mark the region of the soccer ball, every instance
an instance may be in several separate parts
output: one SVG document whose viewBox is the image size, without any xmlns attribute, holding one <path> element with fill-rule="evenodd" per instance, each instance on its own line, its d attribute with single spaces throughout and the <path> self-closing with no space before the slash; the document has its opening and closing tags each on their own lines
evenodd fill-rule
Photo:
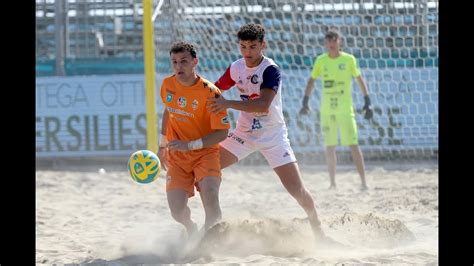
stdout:
<svg viewBox="0 0 474 266">
<path fill-rule="evenodd" d="M 161 168 L 160 160 L 156 154 L 148 150 L 139 150 L 131 155 L 128 161 L 128 172 L 134 181 L 144 184 L 152 182 L 158 178 Z"/>
</svg>

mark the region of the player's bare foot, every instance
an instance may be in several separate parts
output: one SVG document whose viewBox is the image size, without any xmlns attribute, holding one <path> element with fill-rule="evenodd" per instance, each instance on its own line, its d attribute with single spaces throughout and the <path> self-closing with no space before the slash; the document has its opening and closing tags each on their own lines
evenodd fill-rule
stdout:
<svg viewBox="0 0 474 266">
<path fill-rule="evenodd" d="M 328 236 L 324 235 L 317 239 L 316 240 L 315 244 L 317 248 L 321 248 L 340 249 L 349 249 L 349 247 L 335 240 Z"/>
<path fill-rule="evenodd" d="M 335 190 L 336 189 L 336 185 L 335 184 L 331 184 L 329 188 L 329 190 Z"/>
<path fill-rule="evenodd" d="M 316 247 L 321 248 L 332 248 L 345 249 L 349 248 L 349 247 L 337 241 L 326 235 L 323 231 L 320 226 L 313 226 L 312 228 L 315 239 L 315 243 Z"/>
<path fill-rule="evenodd" d="M 363 191 L 367 191 L 368 190 L 368 186 L 366 184 L 362 184 L 360 190 Z"/>
<path fill-rule="evenodd" d="M 314 235 L 316 243 L 317 242 L 324 241 L 324 240 L 326 237 L 326 236 L 320 226 L 312 226 L 313 235 Z"/>
<path fill-rule="evenodd" d="M 198 231 L 198 227 L 196 223 L 193 222 L 192 225 L 187 228 L 186 227 L 188 238 L 189 239 L 190 239 L 196 236 L 194 235 L 197 235 Z"/>
</svg>

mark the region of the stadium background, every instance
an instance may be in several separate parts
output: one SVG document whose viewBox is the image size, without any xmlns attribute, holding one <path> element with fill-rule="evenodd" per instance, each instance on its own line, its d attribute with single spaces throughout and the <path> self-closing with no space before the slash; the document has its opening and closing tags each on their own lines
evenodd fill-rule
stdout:
<svg viewBox="0 0 474 266">
<path fill-rule="evenodd" d="M 367 123 L 360 114 L 363 98 L 355 81 L 353 91 L 361 147 L 367 161 L 390 161 L 437 160 L 438 153 L 438 1 L 346 1 L 342 0 L 294 1 L 265 0 L 243 1 L 226 0 L 176 1 L 154 1 L 154 9 L 161 4 L 154 23 L 156 58 L 156 86 L 158 91 L 162 78 L 171 73 L 168 52 L 172 42 L 183 39 L 197 44 L 200 61 L 198 72 L 210 80 L 216 80 L 231 62 L 240 57 L 235 34 L 240 26 L 250 21 L 265 25 L 268 45 L 265 54 L 274 59 L 283 70 L 282 99 L 291 142 L 299 161 L 306 164 L 323 163 L 325 159 L 318 112 L 321 86 L 319 80 L 310 102 L 315 111 L 309 116 L 298 117 L 304 90 L 314 59 L 324 51 L 324 33 L 328 27 L 338 28 L 344 36 L 343 50 L 355 55 L 369 88 L 375 112 L 374 123 Z M 143 54 L 142 2 L 134 0 L 72 1 L 36 0 L 36 155 L 38 159 L 79 158 L 107 157 L 125 161 L 132 152 L 146 147 L 146 127 Z M 338 147 L 338 162 L 350 162 L 350 150 Z M 255 165 L 265 163 L 262 156 L 255 154 L 242 163 Z M 159 119 L 162 113 L 161 99 L 156 98 Z M 238 113 L 231 111 L 231 120 L 234 126 Z M 228 97 L 237 98 L 237 93 L 234 89 Z"/>
</svg>

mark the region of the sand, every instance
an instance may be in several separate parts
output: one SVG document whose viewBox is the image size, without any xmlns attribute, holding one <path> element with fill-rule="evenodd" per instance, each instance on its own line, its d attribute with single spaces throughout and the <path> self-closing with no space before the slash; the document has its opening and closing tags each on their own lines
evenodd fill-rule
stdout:
<svg viewBox="0 0 474 266">
<path fill-rule="evenodd" d="M 36 264 L 74 264 L 109 265 L 187 263 L 217 263 L 294 264 L 345 263 L 438 264 L 438 168 L 434 163 L 410 165 L 367 165 L 368 192 L 359 191 L 360 180 L 353 166 L 340 167 L 336 176 L 337 190 L 329 190 L 329 178 L 324 167 L 300 166 L 304 182 L 314 198 L 326 234 L 346 246 L 346 248 L 319 247 L 315 245 L 304 211 L 285 190 L 275 173 L 267 166 L 250 167 L 237 164 L 224 170 L 220 196 L 223 219 L 198 242 L 186 241 L 184 228 L 173 220 L 168 209 L 163 177 L 148 185 L 135 184 L 123 168 L 113 164 L 103 165 L 95 170 L 85 166 L 83 170 L 65 166 L 58 170 L 36 170 Z M 204 220 L 204 214 L 200 198 L 197 193 L 189 202 L 193 219 L 202 227 Z"/>
</svg>

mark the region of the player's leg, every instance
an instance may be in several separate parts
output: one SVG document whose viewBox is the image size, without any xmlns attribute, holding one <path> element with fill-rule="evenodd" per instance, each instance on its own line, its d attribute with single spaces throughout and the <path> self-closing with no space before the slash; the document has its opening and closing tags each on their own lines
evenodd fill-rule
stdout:
<svg viewBox="0 0 474 266">
<path fill-rule="evenodd" d="M 177 222 L 182 224 L 186 228 L 188 236 L 189 237 L 194 234 L 197 230 L 197 224 L 192 221 L 191 216 L 191 211 L 187 205 L 188 199 L 188 194 L 185 190 L 179 189 L 173 189 L 168 191 L 167 190 L 167 195 L 168 203 L 172 216 Z"/>
<path fill-rule="evenodd" d="M 365 167 L 364 158 L 359 146 L 360 145 L 351 145 L 351 151 L 353 160 L 356 166 L 358 172 L 361 179 L 361 188 L 362 190 L 366 190 L 368 189 L 365 176 Z"/>
<path fill-rule="evenodd" d="M 222 216 L 219 200 L 219 189 L 221 181 L 220 177 L 208 176 L 199 181 L 198 184 L 200 191 L 200 195 L 203 205 L 205 212 L 205 219 L 204 230 L 207 230 L 220 220 Z"/>
<path fill-rule="evenodd" d="M 326 146 L 326 151 L 325 149 L 327 167 L 330 179 L 330 189 L 335 189 L 336 187 L 335 177 L 336 171 L 337 160 L 336 151 L 336 146 Z"/>
<path fill-rule="evenodd" d="M 188 206 L 187 207 L 188 198 L 194 196 L 194 180 L 193 176 L 182 168 L 175 166 L 176 157 L 174 160 L 171 160 L 166 174 L 167 183 L 166 184 L 167 198 L 172 217 L 178 222 L 182 224 L 186 229 L 189 237 L 197 231 L 197 224 L 191 220 L 191 212 Z M 185 168 L 188 164 L 184 162 L 180 162 Z"/>
<path fill-rule="evenodd" d="M 238 162 L 238 158 L 232 153 L 226 149 L 221 146 L 220 147 L 220 152 L 219 150 L 220 156 L 220 161 L 221 169 L 223 169 L 237 162 Z"/>
<path fill-rule="evenodd" d="M 289 193 L 298 203 L 304 210 L 308 216 L 309 221 L 314 234 L 317 239 L 325 236 L 321 229 L 321 223 L 318 216 L 315 206 L 314 201 L 311 195 L 308 190 L 304 187 L 298 165 L 295 161 L 281 166 L 274 168 L 274 170 L 279 177 L 281 182 L 285 188 Z"/>
<path fill-rule="evenodd" d="M 269 130 L 264 138 L 270 140 L 268 144 L 262 143 L 263 148 L 260 151 L 279 177 L 282 184 L 293 198 L 295 198 L 299 205 L 304 209 L 308 216 L 310 224 L 312 228 L 316 238 L 320 238 L 324 235 L 320 227 L 320 223 L 312 196 L 304 186 L 296 159 L 288 138 L 286 128 Z M 270 136 L 271 134 L 275 134 L 275 136 Z"/>
<path fill-rule="evenodd" d="M 229 133 L 226 139 L 220 143 L 220 149 L 219 153 L 220 159 L 220 164 L 221 170 L 241 160 L 250 154 L 255 151 L 255 143 L 247 139 L 247 134 L 237 129 Z"/>
<path fill-rule="evenodd" d="M 330 179 L 330 189 L 336 188 L 336 184 L 335 179 L 337 160 L 336 153 L 336 146 L 338 142 L 337 137 L 337 126 L 336 119 L 335 115 L 320 115 L 320 118 L 323 135 L 325 147 L 326 159 L 327 167 Z"/>
<path fill-rule="evenodd" d="M 350 146 L 351 150 L 351 154 L 361 180 L 361 189 L 366 191 L 367 187 L 365 176 L 365 167 L 364 158 L 362 153 L 358 144 L 358 136 L 357 125 L 355 119 L 355 115 L 340 116 L 341 122 L 340 126 L 341 128 L 341 144 L 345 146 Z"/>
<path fill-rule="evenodd" d="M 193 171 L 195 176 L 197 189 L 200 193 L 201 200 L 205 211 L 205 219 L 204 230 L 208 229 L 221 219 L 221 210 L 219 200 L 219 189 L 221 181 L 221 171 L 219 163 L 219 151 L 211 151 L 203 155 L 196 164 Z"/>
</svg>

